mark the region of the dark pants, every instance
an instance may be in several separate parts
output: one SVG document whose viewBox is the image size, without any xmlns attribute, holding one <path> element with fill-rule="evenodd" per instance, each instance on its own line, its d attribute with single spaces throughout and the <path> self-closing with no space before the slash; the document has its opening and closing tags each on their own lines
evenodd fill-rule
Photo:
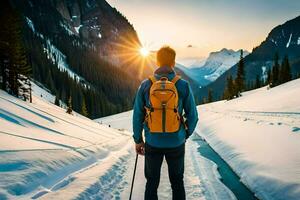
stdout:
<svg viewBox="0 0 300 200">
<path fill-rule="evenodd" d="M 164 155 L 167 162 L 168 166 L 169 179 L 171 184 L 173 200 L 185 200 L 185 192 L 183 179 L 184 169 L 184 164 L 185 144 L 175 148 L 158 148 L 152 147 L 147 144 L 145 146 L 145 176 L 147 180 L 146 187 L 145 196 L 145 200 L 158 200 L 157 194 L 157 190 L 159 185 L 160 180 L 160 176 L 161 166 L 163 161 Z"/>
</svg>

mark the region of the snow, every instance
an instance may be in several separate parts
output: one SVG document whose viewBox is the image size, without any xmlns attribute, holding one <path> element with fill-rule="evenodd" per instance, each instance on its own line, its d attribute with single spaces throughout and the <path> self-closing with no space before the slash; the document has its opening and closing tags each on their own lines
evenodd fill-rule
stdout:
<svg viewBox="0 0 300 200">
<path fill-rule="evenodd" d="M 206 68 L 210 68 L 211 71 L 213 71 L 213 73 L 206 75 L 205 74 L 205 79 L 206 79 L 212 82 L 213 81 L 215 80 L 239 61 L 240 57 L 240 51 L 236 51 L 236 52 L 232 50 L 223 49 L 219 52 L 215 52 L 211 53 L 209 57 L 204 65 Z M 246 50 L 244 53 L 244 57 L 245 56 L 249 54 Z"/>
<path fill-rule="evenodd" d="M 44 48 L 45 53 L 47 54 L 47 58 L 51 60 L 52 62 L 57 64 L 58 69 L 61 71 L 66 71 L 70 77 L 77 81 L 78 82 L 80 82 L 87 86 L 87 84 L 84 78 L 80 76 L 71 70 L 67 62 L 66 61 L 66 56 L 57 48 L 53 45 L 49 39 L 47 39 L 46 42 L 46 48 Z"/>
<path fill-rule="evenodd" d="M 201 86 L 202 86 L 206 85 L 215 80 L 239 61 L 240 57 L 240 51 L 229 50 L 224 48 L 225 49 L 223 49 L 219 51 L 210 53 L 209 57 L 206 59 L 204 64 L 200 66 L 196 67 L 197 66 L 187 67 L 179 64 L 175 65 L 180 69 L 188 76 Z M 250 52 L 244 51 L 244 57 L 248 55 L 249 53 Z"/>
<path fill-rule="evenodd" d="M 92 121 L 76 113 L 72 115 L 67 114 L 64 109 L 53 105 L 53 97 L 41 85 L 33 84 L 33 103 L 31 104 L 11 96 L 0 90 L 0 199 L 128 199 L 135 158 L 134 145 L 132 137 L 132 111 L 126 112 Z M 242 97 L 229 101 L 222 101 L 198 106 L 199 120 L 195 133 L 186 143 L 185 180 L 187 199 L 236 199 L 232 192 L 221 182 L 216 164 L 205 158 L 199 153 L 197 140 L 199 136 L 205 139 L 214 149 L 232 168 L 241 178 L 242 182 L 255 192 L 259 199 L 299 199 L 300 193 L 300 105 L 299 98 L 300 78 L 270 89 L 266 87 L 244 93 Z M 143 156 L 139 156 L 136 178 L 133 193 L 133 199 L 142 199 L 145 186 L 145 180 L 143 172 L 144 164 Z M 164 161 L 160 185 L 158 193 L 160 199 L 171 199 L 171 192 L 166 165 Z"/>
<path fill-rule="evenodd" d="M 74 27 L 77 34 L 79 34 L 79 32 L 80 28 L 84 25 L 80 25 L 76 27 Z"/>
<path fill-rule="evenodd" d="M 275 40 L 271 38 L 270 40 L 277 46 L 278 46 L 277 44 L 277 40 L 276 42 Z"/>
<path fill-rule="evenodd" d="M 34 94 L 35 95 L 41 98 L 50 103 L 54 103 L 55 101 L 55 96 L 51 94 L 51 92 L 41 84 L 40 83 L 31 81 L 32 91 Z"/>
<path fill-rule="evenodd" d="M 267 72 L 267 67 L 266 66 L 262 66 L 261 69 L 262 69 L 261 80 L 263 80 L 263 82 L 266 82 L 267 80 L 268 75 Z"/>
<path fill-rule="evenodd" d="M 297 45 L 300 45 L 300 36 L 297 41 Z"/>
<path fill-rule="evenodd" d="M 217 170 L 216 164 L 209 160 L 203 157 L 197 150 L 199 146 L 197 144 L 194 137 L 198 137 L 195 135 L 190 139 L 186 145 L 185 176 L 185 184 L 187 199 L 191 200 L 195 199 L 199 200 L 204 199 L 216 199 L 214 200 L 223 199 L 236 199 L 234 195 L 220 180 L 220 176 Z M 102 118 L 95 120 L 95 121 L 109 125 L 119 130 L 126 130 L 132 133 L 132 111 L 122 113 Z M 139 156 L 139 161 L 137 167 L 137 171 L 135 185 L 133 193 L 133 199 L 143 199 L 143 193 L 145 188 L 144 167 L 144 157 Z M 168 177 L 167 166 L 164 161 L 162 168 L 160 186 L 158 192 L 159 199 L 171 199 L 171 191 Z M 129 188 L 121 194 L 122 199 L 128 199 Z M 132 170 L 129 174 L 130 179 L 131 178 Z M 135 162 L 132 158 L 130 162 Z M 130 156 L 134 158 L 134 155 Z"/>
<path fill-rule="evenodd" d="M 105 125 L 101 125 L 78 114 L 70 115 L 65 112 L 65 109 L 55 106 L 34 93 L 32 104 L 17 99 L 0 90 L 0 169 L 0 199 L 29 199 L 33 198 L 54 199 L 71 199 L 78 198 L 89 188 L 98 183 L 99 179 L 103 176 L 118 163 L 130 155 L 129 152 L 132 146 L 131 138 L 127 132 L 109 128 Z M 107 176 L 99 186 L 101 191 L 109 180 Z M 48 93 L 39 88 L 37 93 Z"/>
<path fill-rule="evenodd" d="M 26 21 L 30 29 L 34 32 L 35 32 L 34 24 L 33 24 L 32 20 L 27 17 L 26 16 Z"/>
<path fill-rule="evenodd" d="M 102 36 L 100 32 L 98 34 L 99 39 L 100 38 L 102 38 Z"/>
<path fill-rule="evenodd" d="M 197 133 L 207 140 L 212 147 L 232 168 L 241 178 L 242 182 L 255 192 L 259 199 L 299 199 L 300 195 L 300 133 L 300 104 L 299 97 L 300 79 L 298 79 L 270 89 L 266 87 L 244 93 L 242 97 L 229 101 L 221 101 L 209 104 L 198 106 L 200 120 L 197 127 Z"/>
<path fill-rule="evenodd" d="M 291 33 L 288 41 L 286 45 L 286 47 L 287 49 L 290 45 L 291 40 L 292 36 L 292 33 Z"/>
<path fill-rule="evenodd" d="M 62 71 L 66 71 L 70 77 L 77 81 L 78 82 L 82 83 L 85 87 L 89 87 L 89 85 L 85 79 L 77 74 L 71 70 L 66 61 L 66 57 L 58 48 L 53 45 L 49 39 L 46 39 L 46 46 L 44 47 L 44 51 L 47 55 L 47 58 L 51 60 L 52 62 L 57 64 L 58 69 L 59 69 Z M 28 25 L 35 34 L 39 37 L 44 40 L 44 36 L 41 34 L 35 31 L 34 25 L 30 19 L 26 17 L 27 23 Z M 61 23 L 59 24 L 63 27 L 71 34 L 70 32 L 74 33 L 63 24 Z"/>
<path fill-rule="evenodd" d="M 39 85 L 34 85 L 33 103 L 24 102 L 0 90 L 0 170 L 0 199 L 110 199 L 128 199 L 135 157 L 131 129 L 131 119 L 132 111 L 113 116 L 99 119 L 115 128 L 110 128 L 106 125 L 88 119 L 78 114 L 68 115 L 65 110 L 45 100 L 54 100 L 48 96 L 44 100 L 46 92 Z M 190 147 L 187 151 L 187 160 L 185 181 L 186 181 L 187 198 L 200 200 L 209 199 L 235 199 L 231 191 L 226 188 L 221 181 L 214 163 L 200 156 L 195 142 L 190 141 Z M 142 199 L 145 183 L 143 172 L 143 157 L 139 157 L 138 168 L 134 190 L 133 199 Z M 170 199 L 171 191 L 165 165 L 164 163 L 159 193 L 161 199 Z M 38 94 L 43 94 L 42 99 Z"/>
<path fill-rule="evenodd" d="M 197 68 L 201 67 L 205 64 L 206 58 L 197 57 L 195 58 L 181 58 L 177 59 L 177 62 L 182 65 L 188 68 Z"/>
<path fill-rule="evenodd" d="M 71 31 L 69 27 L 62 22 L 59 23 L 61 27 L 63 27 L 68 34 L 69 36 L 74 35 L 74 32 L 72 30 Z"/>
</svg>

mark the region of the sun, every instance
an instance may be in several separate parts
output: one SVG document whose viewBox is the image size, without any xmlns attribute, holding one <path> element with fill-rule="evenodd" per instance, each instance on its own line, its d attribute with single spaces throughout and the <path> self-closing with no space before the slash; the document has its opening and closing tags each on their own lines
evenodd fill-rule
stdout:
<svg viewBox="0 0 300 200">
<path fill-rule="evenodd" d="M 142 47 L 142 49 L 141 47 L 139 51 L 140 53 L 143 57 L 147 57 L 149 54 L 149 50 L 144 47 Z"/>
</svg>

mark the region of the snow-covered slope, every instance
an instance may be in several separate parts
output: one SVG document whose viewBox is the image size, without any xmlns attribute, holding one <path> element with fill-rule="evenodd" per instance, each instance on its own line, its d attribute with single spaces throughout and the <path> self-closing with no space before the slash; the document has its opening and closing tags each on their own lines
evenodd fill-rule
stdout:
<svg viewBox="0 0 300 200">
<path fill-rule="evenodd" d="M 300 103 L 299 99 L 300 83 L 300 79 L 297 79 L 271 89 L 266 87 L 251 91 L 246 93 L 240 98 L 229 101 L 224 101 L 198 106 L 199 120 L 196 132 L 207 140 L 210 145 L 219 153 L 239 175 L 242 181 L 247 185 L 257 194 L 260 199 L 272 200 L 281 199 L 300 199 Z"/>
<path fill-rule="evenodd" d="M 126 184 L 116 189 L 112 183 L 110 193 L 106 187 L 110 183 L 109 176 L 114 172 L 113 168 L 120 160 L 129 155 L 128 150 L 132 146 L 131 139 L 126 131 L 121 131 L 112 129 L 105 125 L 102 125 L 77 114 L 71 115 L 65 113 L 65 110 L 50 103 L 47 101 L 53 101 L 53 97 L 47 96 L 47 92 L 36 85 L 32 89 L 40 96 L 34 95 L 32 104 L 17 99 L 0 90 L 0 199 L 28 199 L 32 198 L 53 199 L 82 199 L 87 190 L 96 184 L 98 189 L 99 196 L 105 197 L 105 194 L 114 199 L 114 190 L 122 191 Z"/>
<path fill-rule="evenodd" d="M 188 76 L 199 84 L 199 86 L 202 86 L 206 85 L 215 80 L 234 65 L 239 61 L 240 57 L 240 51 L 229 50 L 225 48 L 222 49 L 222 50 L 215 52 L 210 53 L 209 57 L 208 57 L 203 65 L 195 66 L 195 64 L 190 67 L 186 67 L 182 65 L 178 64 L 177 67 L 184 71 L 187 76 L 188 74 Z M 246 51 L 244 51 L 244 56 L 250 54 Z"/>
<path fill-rule="evenodd" d="M 206 58 L 182 58 L 180 59 L 181 58 L 177 59 L 177 62 L 182 65 L 188 68 L 193 68 L 197 67 L 196 68 L 200 66 L 203 66 L 205 64 L 206 60 Z"/>
<path fill-rule="evenodd" d="M 32 104 L 17 99 L 0 90 L 0 199 L 81 199 L 128 199 L 135 158 L 131 133 L 132 111 L 92 121 L 78 114 L 70 115 L 65 113 L 65 110 L 52 104 L 53 98 L 39 86 L 34 85 L 34 95 Z M 232 192 L 222 183 L 215 163 L 203 157 L 199 152 L 197 134 L 204 138 L 240 176 L 242 181 L 261 199 L 300 199 L 300 107 L 299 98 L 300 78 L 269 90 L 265 87 L 245 93 L 241 98 L 229 101 L 223 101 L 199 106 L 199 122 L 195 133 L 186 145 L 186 159 L 185 182 L 187 194 L 187 199 L 236 199 Z M 145 183 L 143 172 L 143 157 L 139 157 L 136 180 L 132 199 L 142 199 Z M 167 174 L 166 165 L 163 165 L 159 195 L 160 199 L 170 199 L 171 192 Z"/>
<path fill-rule="evenodd" d="M 236 198 L 232 192 L 221 182 L 221 178 L 218 172 L 216 164 L 210 160 L 202 156 L 198 151 L 199 145 L 197 142 L 198 139 L 195 134 L 194 137 L 191 137 L 186 145 L 185 175 L 184 177 L 187 199 L 190 200 L 235 200 Z M 126 130 L 132 132 L 132 111 L 122 113 L 98 119 L 95 121 L 109 125 L 120 130 Z M 137 165 L 137 170 L 136 179 L 133 192 L 133 199 L 140 200 L 144 198 L 145 183 L 144 172 L 144 157 L 139 155 L 139 161 Z M 169 181 L 166 162 L 163 162 L 161 174 L 160 185 L 158 191 L 158 195 L 159 199 L 172 200 L 172 193 Z M 127 200 L 129 189 L 123 191 L 120 197 L 125 197 Z"/>
</svg>

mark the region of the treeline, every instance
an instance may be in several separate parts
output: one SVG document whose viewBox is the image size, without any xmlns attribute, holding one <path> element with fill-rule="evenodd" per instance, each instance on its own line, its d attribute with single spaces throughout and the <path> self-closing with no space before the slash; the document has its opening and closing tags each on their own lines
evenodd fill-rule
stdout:
<svg viewBox="0 0 300 200">
<path fill-rule="evenodd" d="M 138 86 L 138 80 L 133 78 L 121 69 L 107 62 L 100 58 L 99 54 L 92 44 L 85 41 L 80 37 L 68 35 L 63 27 L 59 26 L 59 16 L 54 16 L 45 23 L 34 23 L 34 30 L 28 26 L 28 19 L 19 14 L 11 8 L 8 0 L 4 0 L 1 4 L 1 23 L 3 27 L 1 30 L 1 72 L 0 76 L 1 87 L 15 96 L 22 96 L 28 98 L 18 83 L 26 83 L 30 84 L 29 77 L 45 86 L 50 92 L 56 96 L 55 104 L 61 106 L 66 105 L 73 110 L 91 118 L 97 118 L 117 113 L 131 109 L 136 89 Z M 65 55 L 67 64 L 70 69 L 83 78 L 78 81 L 80 79 L 73 78 L 66 72 L 58 69 L 59 58 L 55 55 L 51 59 L 49 55 L 51 45 L 49 48 L 49 41 Z M 2 6 L 4 2 L 8 2 L 6 6 Z M 26 80 L 20 80 L 26 77 Z M 30 88 L 30 85 L 24 88 Z M 8 21 L 9 14 L 11 17 Z M 16 32 L 12 32 L 15 28 Z"/>
<path fill-rule="evenodd" d="M 268 70 L 268 74 L 267 83 L 268 85 L 269 83 L 270 87 L 274 87 L 278 85 L 282 84 L 291 80 L 292 80 L 291 68 L 290 65 L 289 61 L 288 56 L 285 56 L 282 61 L 281 66 L 279 63 L 279 56 L 277 52 L 274 57 L 274 64 L 271 71 L 271 69 Z"/>
<path fill-rule="evenodd" d="M 225 90 L 223 94 L 223 99 L 232 99 L 235 97 L 240 97 L 242 92 L 244 91 L 246 86 L 245 83 L 245 68 L 244 63 L 243 50 L 241 50 L 240 61 L 239 59 L 238 65 L 236 78 L 234 80 L 233 77 L 231 75 L 227 77 L 227 82 Z"/>
<path fill-rule="evenodd" d="M 27 37 L 27 46 L 31 49 L 30 54 L 32 59 L 33 79 L 41 83 L 50 90 L 52 94 L 56 95 L 57 100 L 56 104 L 61 106 L 63 102 L 67 104 L 69 103 L 73 110 L 91 118 L 97 118 L 131 109 L 134 93 L 134 88 L 138 84 L 134 81 L 131 81 L 126 75 L 122 76 L 120 72 L 116 71 L 116 67 L 104 62 L 97 61 L 87 52 L 85 53 L 83 49 L 73 53 L 73 57 L 67 57 L 67 61 L 71 69 L 85 78 L 85 81 L 78 81 L 78 79 L 69 76 L 68 72 L 58 69 L 56 60 L 53 62 L 49 59 L 47 54 L 50 50 L 45 51 L 46 41 L 40 39 L 33 33 L 29 31 Z M 69 46 L 67 42 L 65 46 Z"/>
<path fill-rule="evenodd" d="M 31 94 L 31 85 L 30 78 L 32 69 L 28 61 L 28 56 L 23 40 L 23 32 L 22 34 L 23 26 L 22 19 L 21 15 L 14 10 L 7 1 L 3 1 L 1 4 L 0 22 L 1 26 L 0 33 L 0 64 L 1 68 L 0 72 L 1 80 L 1 89 L 5 90 L 10 94 L 24 99 L 25 101 L 27 100 L 32 101 Z"/>
<path fill-rule="evenodd" d="M 243 55 L 243 51 L 241 49 L 241 54 L 240 59 L 238 63 L 236 78 L 231 75 L 228 76 L 226 86 L 222 96 L 220 100 L 224 99 L 229 100 L 240 97 L 242 92 L 251 90 L 259 88 L 267 85 L 271 88 L 287 82 L 293 79 L 291 71 L 291 67 L 289 61 L 288 56 L 284 56 L 282 60 L 281 64 L 279 64 L 279 56 L 277 52 L 274 57 L 274 62 L 272 67 L 268 68 L 267 72 L 262 79 L 261 74 L 257 74 L 255 81 L 249 81 L 246 85 L 245 74 L 245 67 Z M 203 103 L 209 103 L 214 101 L 213 96 L 213 89 L 208 89 L 208 93 L 207 98 L 203 99 Z"/>
</svg>

